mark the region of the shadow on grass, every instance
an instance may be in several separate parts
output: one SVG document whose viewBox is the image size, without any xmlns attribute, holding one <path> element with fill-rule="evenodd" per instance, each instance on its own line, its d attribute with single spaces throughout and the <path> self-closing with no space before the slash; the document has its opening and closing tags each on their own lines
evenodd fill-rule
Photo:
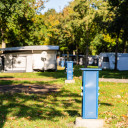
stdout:
<svg viewBox="0 0 128 128">
<path fill-rule="evenodd" d="M 9 76 L 0 76 L 0 78 L 13 78 L 15 77 Z"/>
<path fill-rule="evenodd" d="M 50 71 L 43 72 L 39 72 L 38 75 L 43 76 L 56 78 L 56 79 L 60 78 L 64 79 L 62 78 L 66 78 L 67 75 L 65 70 L 58 70 L 55 72 L 48 72 Z"/>
<path fill-rule="evenodd" d="M 58 86 L 52 85 L 52 86 L 48 84 L 42 84 L 44 85 L 37 84 L 25 85 L 23 84 L 13 85 L 9 84 L 11 85 L 0 85 L 0 93 L 8 93 L 12 94 L 13 93 L 20 93 L 35 94 L 42 94 L 50 92 L 57 92 L 60 87 Z"/>
<path fill-rule="evenodd" d="M 4 127 L 5 122 L 8 120 L 11 120 L 8 118 L 24 118 L 31 121 L 32 119 L 32 121 L 40 119 L 54 120 L 55 117 L 64 117 L 68 115 L 71 116 L 80 116 L 79 112 L 77 111 L 79 110 L 77 106 L 76 105 L 77 103 L 81 103 L 81 101 L 80 97 L 77 93 L 73 93 L 64 89 L 58 90 L 59 89 L 54 87 L 54 91 L 50 90 L 53 86 L 54 85 L 46 84 L 44 85 L 33 85 L 30 89 L 30 86 L 20 85 L 13 85 L 9 87 L 10 86 L 3 85 L 5 86 L 0 85 L 0 128 Z M 24 93 L 19 93 L 24 91 L 23 90 L 23 89 L 25 89 Z M 69 110 L 69 108 L 70 107 L 73 109 Z M 10 117 L 6 115 L 11 115 L 11 117 Z M 39 92 L 37 91 L 39 88 Z M 58 109 L 58 107 L 60 108 L 62 109 Z M 42 88 L 42 93 L 41 91 Z"/>
<path fill-rule="evenodd" d="M 62 79 L 66 79 L 67 78 L 67 74 L 65 69 L 60 69 L 62 70 L 58 70 L 55 72 L 51 72 L 47 71 L 43 72 L 39 72 L 38 75 L 42 76 L 51 77 L 58 79 L 61 78 Z M 82 71 L 80 70 L 81 66 L 76 65 L 75 64 L 74 69 L 73 75 L 77 77 L 81 76 L 82 75 Z M 82 67 L 83 67 L 83 66 L 82 65 Z"/>
<path fill-rule="evenodd" d="M 99 77 L 102 78 L 109 78 L 122 79 L 128 79 L 128 71 L 121 71 L 107 70 L 104 70 L 100 71 Z"/>
<path fill-rule="evenodd" d="M 113 104 L 109 103 L 101 103 L 99 102 L 100 105 L 107 106 L 113 106 Z"/>
<path fill-rule="evenodd" d="M 108 70 L 101 70 L 103 71 L 99 71 L 99 78 L 109 78 L 122 79 L 128 79 L 128 71 L 122 71 Z M 84 67 L 82 66 L 75 65 L 74 68 L 74 76 L 78 77 L 82 76 L 82 71 L 79 69 Z M 97 66 L 95 67 L 96 66 L 92 67 L 89 66 L 88 68 L 99 68 Z"/>
</svg>

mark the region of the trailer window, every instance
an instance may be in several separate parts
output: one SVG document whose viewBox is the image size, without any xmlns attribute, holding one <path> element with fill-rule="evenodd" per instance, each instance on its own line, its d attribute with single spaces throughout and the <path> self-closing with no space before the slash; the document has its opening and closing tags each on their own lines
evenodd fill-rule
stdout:
<svg viewBox="0 0 128 128">
<path fill-rule="evenodd" d="M 103 62 L 109 62 L 109 58 L 107 57 L 103 57 Z"/>
</svg>

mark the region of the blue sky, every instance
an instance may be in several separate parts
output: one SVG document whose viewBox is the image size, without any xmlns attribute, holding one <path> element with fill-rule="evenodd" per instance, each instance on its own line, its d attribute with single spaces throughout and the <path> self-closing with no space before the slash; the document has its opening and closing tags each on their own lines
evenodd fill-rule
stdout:
<svg viewBox="0 0 128 128">
<path fill-rule="evenodd" d="M 58 12 L 60 12 L 64 7 L 68 5 L 68 3 L 72 1 L 73 0 L 50 0 L 44 4 L 45 6 L 45 7 L 41 12 L 43 13 L 47 11 L 48 9 L 52 9 L 53 8 Z"/>
</svg>

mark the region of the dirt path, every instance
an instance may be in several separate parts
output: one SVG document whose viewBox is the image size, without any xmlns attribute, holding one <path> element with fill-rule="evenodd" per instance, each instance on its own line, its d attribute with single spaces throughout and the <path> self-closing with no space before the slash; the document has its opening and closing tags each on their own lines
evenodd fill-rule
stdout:
<svg viewBox="0 0 128 128">
<path fill-rule="evenodd" d="M 0 80 L 7 80 L 14 81 L 12 80 L 19 81 L 49 81 L 58 80 L 54 78 L 0 78 Z"/>
<path fill-rule="evenodd" d="M 54 92 L 58 92 L 61 87 L 60 85 L 52 85 L 46 84 L 40 85 L 34 84 L 28 85 L 24 84 L 20 84 L 18 85 L 0 85 L 0 93 L 21 93 L 34 94 L 32 93 L 37 94 L 41 94 L 48 93 L 51 92 L 49 93 Z"/>
<path fill-rule="evenodd" d="M 62 85 L 52 84 L 53 85 L 49 84 L 20 84 L 16 85 L 0 85 L 0 93 L 19 93 L 34 94 L 32 93 L 37 94 L 41 94 L 54 92 L 58 92 L 60 90 L 61 86 Z M 14 81 L 52 81 L 57 79 L 51 78 L 0 78 L 0 80 L 4 80 L 7 81 L 5 80 Z"/>
</svg>

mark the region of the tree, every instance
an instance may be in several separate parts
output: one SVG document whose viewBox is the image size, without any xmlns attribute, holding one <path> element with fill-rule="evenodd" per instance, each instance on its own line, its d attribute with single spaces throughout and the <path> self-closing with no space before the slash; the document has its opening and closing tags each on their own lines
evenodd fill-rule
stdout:
<svg viewBox="0 0 128 128">
<path fill-rule="evenodd" d="M 111 22 L 110 23 L 108 30 L 109 30 L 109 34 L 110 32 L 112 36 L 116 37 L 116 42 L 115 57 L 115 70 L 117 70 L 117 58 L 118 48 L 119 42 L 119 38 L 123 38 L 122 39 L 124 42 L 124 50 L 126 46 L 126 42 L 128 41 L 128 30 L 127 32 L 128 26 L 128 12 L 127 14 L 128 10 L 128 4 L 127 0 L 115 0 L 111 1 L 109 0 L 109 4 L 111 5 L 111 11 L 113 11 L 115 15 L 112 17 L 113 21 Z"/>
<path fill-rule="evenodd" d="M 30 37 L 29 33 L 32 29 L 33 23 L 32 19 L 38 11 L 38 9 L 42 8 L 43 4 L 43 1 L 39 0 L 38 1 L 34 0 L 1 0 L 0 3 L 0 31 L 2 46 L 5 46 L 5 43 L 10 43 L 7 45 L 12 46 L 29 45 L 32 43 L 28 43 L 32 41 L 29 41 Z"/>
<path fill-rule="evenodd" d="M 48 44 L 50 44 L 57 45 L 58 43 L 59 32 L 58 25 L 60 24 L 59 19 L 60 15 L 54 10 L 56 9 L 51 9 L 47 11 L 44 15 L 44 20 L 43 18 L 44 22 L 44 23 L 47 29 L 46 36 L 46 40 L 44 41 Z"/>
<path fill-rule="evenodd" d="M 45 20 L 47 28 L 48 28 L 47 30 L 49 42 L 51 44 L 55 44 L 60 46 L 60 50 L 63 52 L 66 51 L 69 56 L 69 51 L 73 50 L 72 49 L 73 40 L 73 36 L 72 29 L 70 23 L 70 19 L 69 15 L 73 9 L 69 6 L 68 6 L 63 9 L 62 13 L 56 13 L 54 9 L 50 10 L 45 14 L 46 20 Z"/>
<path fill-rule="evenodd" d="M 114 52 L 115 50 L 116 40 L 112 38 L 110 38 L 112 37 L 108 34 L 97 33 L 97 34 L 91 43 L 91 47 L 89 48 L 91 48 L 91 52 L 93 52 L 90 54 L 94 55 L 98 54 L 97 55 L 101 53 L 102 52 Z"/>
<path fill-rule="evenodd" d="M 78 20 L 77 20 L 80 25 L 80 29 L 81 35 L 79 35 L 80 37 L 81 44 L 84 49 L 83 50 L 85 53 L 85 67 L 87 67 L 88 58 L 90 43 L 94 38 L 97 32 L 98 27 L 96 23 L 100 21 L 97 20 L 97 17 L 100 17 L 100 15 L 104 14 L 104 10 L 103 9 L 105 8 L 103 8 L 106 3 L 105 1 L 101 0 L 91 0 L 93 1 L 87 0 L 77 0 L 75 1 L 76 5 L 74 6 L 74 10 L 77 14 Z"/>
<path fill-rule="evenodd" d="M 41 45 L 46 44 L 47 30 L 47 26 L 46 26 L 44 21 L 45 19 L 44 20 L 44 15 L 40 14 L 37 14 L 32 18 L 33 24 L 31 27 L 31 31 L 29 33 L 30 38 L 29 39 L 29 44 L 32 45 Z"/>
</svg>

